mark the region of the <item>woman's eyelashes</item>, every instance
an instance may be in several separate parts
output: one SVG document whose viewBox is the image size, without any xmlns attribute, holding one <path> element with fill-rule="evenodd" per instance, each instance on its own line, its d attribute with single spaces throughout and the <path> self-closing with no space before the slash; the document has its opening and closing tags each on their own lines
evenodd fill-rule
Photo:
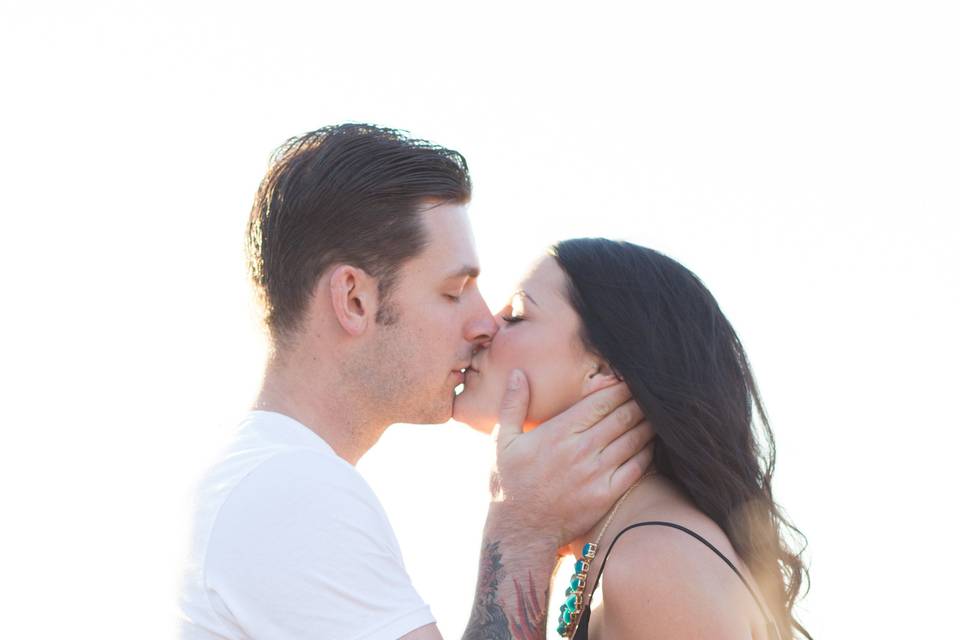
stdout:
<svg viewBox="0 0 960 640">
<path fill-rule="evenodd" d="M 502 310 L 501 318 L 508 324 L 513 324 L 525 320 L 526 316 L 524 306 L 524 302 L 521 296 L 514 295 L 510 304 L 506 305 Z"/>
</svg>

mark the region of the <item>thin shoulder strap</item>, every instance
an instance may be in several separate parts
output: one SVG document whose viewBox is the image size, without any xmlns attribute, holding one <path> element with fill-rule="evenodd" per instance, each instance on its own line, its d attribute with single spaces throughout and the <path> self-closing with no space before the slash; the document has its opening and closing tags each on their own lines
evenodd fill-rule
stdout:
<svg viewBox="0 0 960 640">
<path fill-rule="evenodd" d="M 698 540 L 717 555 L 736 575 L 746 588 L 757 605 L 767 625 L 767 637 L 782 640 L 778 627 L 770 620 L 760 599 L 751 586 L 737 568 L 725 555 L 706 539 L 697 533 L 683 526 L 671 522 L 659 521 L 648 521 L 634 524 L 622 529 L 613 540 L 608 548 L 597 574 L 597 578 L 590 596 L 591 601 L 599 582 L 608 558 L 615 544 L 623 534 L 632 529 L 647 526 L 660 526 L 672 528 L 683 532 Z"/>
</svg>

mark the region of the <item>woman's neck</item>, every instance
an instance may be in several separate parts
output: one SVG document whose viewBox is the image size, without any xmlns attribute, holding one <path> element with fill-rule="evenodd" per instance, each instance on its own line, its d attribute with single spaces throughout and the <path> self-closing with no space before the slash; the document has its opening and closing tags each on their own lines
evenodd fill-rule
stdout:
<svg viewBox="0 0 960 640">
<path fill-rule="evenodd" d="M 669 481 L 659 476 L 654 470 L 646 474 L 643 479 L 624 494 L 622 502 L 618 501 L 619 509 L 616 505 L 607 513 L 584 535 L 574 540 L 571 544 L 569 550 L 578 559 L 584 546 L 587 542 L 598 544 L 597 559 L 602 558 L 617 532 L 636 520 L 637 515 L 643 512 L 649 507 L 662 499 L 669 488 Z M 606 529 L 601 537 L 601 533 L 606 523 Z"/>
</svg>

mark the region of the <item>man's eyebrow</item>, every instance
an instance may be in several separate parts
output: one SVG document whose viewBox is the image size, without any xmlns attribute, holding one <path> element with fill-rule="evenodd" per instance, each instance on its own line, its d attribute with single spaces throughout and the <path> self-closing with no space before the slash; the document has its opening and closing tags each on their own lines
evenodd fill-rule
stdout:
<svg viewBox="0 0 960 640">
<path fill-rule="evenodd" d="M 533 304 L 539 307 L 539 305 L 533 297 L 529 295 L 527 291 L 521 289 L 514 292 L 513 296 L 519 296 L 526 299 L 530 300 Z"/>
<path fill-rule="evenodd" d="M 480 271 L 479 267 L 471 265 L 463 265 L 461 268 L 454 272 L 447 275 L 445 279 L 457 279 L 467 277 L 474 278 L 478 278 Z"/>
</svg>

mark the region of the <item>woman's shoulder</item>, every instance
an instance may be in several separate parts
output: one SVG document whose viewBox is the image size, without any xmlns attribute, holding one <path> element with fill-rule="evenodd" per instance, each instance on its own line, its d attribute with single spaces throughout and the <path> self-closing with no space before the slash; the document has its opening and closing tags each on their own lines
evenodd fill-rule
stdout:
<svg viewBox="0 0 960 640">
<path fill-rule="evenodd" d="M 623 530 L 607 559 L 602 576 L 604 627 L 622 627 L 612 637 L 687 637 L 738 638 L 749 637 L 751 622 L 750 610 L 740 592 L 743 588 L 735 574 L 712 550 L 695 537 L 674 527 L 659 525 L 644 525 Z M 639 513 L 637 522 L 668 522 L 697 533 L 738 565 L 733 549 L 720 527 L 695 510 L 680 506 L 672 509 L 659 509 L 654 513 Z"/>
</svg>

